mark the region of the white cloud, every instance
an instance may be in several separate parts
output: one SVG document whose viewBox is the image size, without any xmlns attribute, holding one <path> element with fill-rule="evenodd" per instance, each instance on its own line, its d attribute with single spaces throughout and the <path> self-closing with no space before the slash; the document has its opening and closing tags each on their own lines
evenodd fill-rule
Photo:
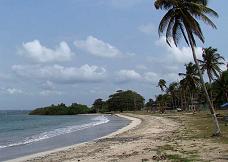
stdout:
<svg viewBox="0 0 228 162">
<path fill-rule="evenodd" d="M 92 65 L 92 67 L 86 64 L 78 68 L 74 67 L 66 67 L 58 65 L 49 66 L 33 65 L 16 65 L 12 66 L 12 70 L 18 75 L 22 77 L 29 78 L 37 79 L 48 80 L 55 83 L 61 83 L 72 84 L 82 82 L 98 82 L 103 81 L 106 76 L 106 71 L 104 68 Z"/>
<path fill-rule="evenodd" d="M 12 88 L 7 88 L 6 90 L 8 93 L 13 95 L 14 94 L 20 94 L 24 92 L 20 89 Z"/>
<path fill-rule="evenodd" d="M 21 94 L 24 92 L 20 89 L 14 88 L 7 88 L 1 87 L 0 89 L 0 93 L 3 94 L 7 94 L 12 95 Z"/>
<path fill-rule="evenodd" d="M 74 42 L 75 46 L 80 49 L 84 50 L 91 54 L 95 56 L 107 58 L 110 58 L 119 57 L 123 55 L 121 51 L 115 47 L 111 45 L 110 44 L 96 38 L 92 36 L 88 36 L 86 40 L 78 40 Z"/>
<path fill-rule="evenodd" d="M 42 84 L 42 88 L 46 89 L 51 90 L 55 89 L 54 83 L 48 80 L 46 82 Z"/>
<path fill-rule="evenodd" d="M 145 24 L 138 27 L 138 30 L 145 34 L 149 35 L 154 34 L 156 33 L 156 29 L 154 24 L 150 23 L 149 24 Z"/>
<path fill-rule="evenodd" d="M 119 70 L 121 71 L 117 72 L 116 82 L 119 83 L 135 82 L 140 82 L 142 84 L 157 84 L 157 83 L 161 77 L 168 81 L 173 81 L 177 79 L 178 77 L 178 73 L 159 73 L 151 71 L 150 71 L 139 73 L 134 70 Z"/>
<path fill-rule="evenodd" d="M 165 48 L 167 52 L 166 55 L 167 56 L 166 60 L 169 61 L 173 61 L 173 63 L 181 64 L 185 64 L 190 62 L 191 60 L 193 63 L 193 57 L 192 52 L 190 47 L 179 47 L 181 48 L 176 47 L 174 43 L 172 41 L 171 43 L 171 47 L 166 43 L 166 39 L 163 35 L 156 43 L 156 45 L 160 46 Z M 198 59 L 202 59 L 202 49 L 201 47 L 197 47 L 195 48 L 197 56 Z"/>
<path fill-rule="evenodd" d="M 117 82 L 125 82 L 134 81 L 138 81 L 142 79 L 142 76 L 140 74 L 133 70 L 119 70 L 121 71 L 117 72 Z"/>
<path fill-rule="evenodd" d="M 22 47 L 23 48 L 19 50 L 19 53 L 31 59 L 36 62 L 42 63 L 51 62 L 58 62 L 67 61 L 71 60 L 73 53 L 72 53 L 70 48 L 66 42 L 60 42 L 60 44 L 54 49 L 49 48 L 42 45 L 39 41 L 40 40 L 34 40 L 34 41 L 23 43 Z"/>
<path fill-rule="evenodd" d="M 43 96 L 52 96 L 59 95 L 57 96 L 64 94 L 62 92 L 53 90 L 44 90 L 40 92 L 40 95 Z"/>
<path fill-rule="evenodd" d="M 146 72 L 146 74 L 145 72 L 143 76 L 145 81 L 148 82 L 152 82 L 153 83 L 158 81 L 159 79 L 159 77 L 157 73 L 153 72 Z"/>
</svg>

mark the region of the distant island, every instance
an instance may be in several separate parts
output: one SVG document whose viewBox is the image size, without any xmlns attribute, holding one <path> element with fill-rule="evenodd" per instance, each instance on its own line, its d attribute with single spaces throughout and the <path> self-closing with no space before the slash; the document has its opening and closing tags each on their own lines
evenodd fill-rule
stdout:
<svg viewBox="0 0 228 162">
<path fill-rule="evenodd" d="M 77 103 L 73 103 L 69 106 L 67 106 L 63 103 L 60 103 L 62 104 L 47 106 L 48 107 L 38 108 L 30 112 L 29 115 L 73 115 L 80 114 L 95 113 L 96 111 L 92 108 L 90 108 L 86 105 L 79 104 Z"/>
<path fill-rule="evenodd" d="M 130 90 L 122 91 L 124 90 L 119 90 L 114 93 L 114 94 L 110 95 L 108 99 L 104 102 L 103 99 L 99 98 L 95 100 L 92 107 L 91 108 L 86 105 L 75 103 L 73 103 L 69 106 L 67 106 L 63 103 L 57 105 L 53 105 L 41 108 L 38 108 L 34 110 L 29 113 L 31 115 L 74 115 L 79 114 L 100 113 L 104 113 L 118 111 L 122 112 L 125 111 L 131 111 L 142 110 L 144 106 L 144 103 L 145 99 L 141 95 L 134 91 Z"/>
</svg>

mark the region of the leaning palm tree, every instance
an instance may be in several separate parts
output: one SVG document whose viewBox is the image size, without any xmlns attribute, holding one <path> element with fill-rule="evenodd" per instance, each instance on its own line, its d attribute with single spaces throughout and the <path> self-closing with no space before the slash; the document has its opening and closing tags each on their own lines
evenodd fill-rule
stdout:
<svg viewBox="0 0 228 162">
<path fill-rule="evenodd" d="M 159 35 L 166 30 L 166 41 L 170 46 L 173 41 L 176 46 L 179 42 L 181 36 L 183 36 L 187 44 L 191 47 L 193 55 L 194 60 L 197 67 L 203 89 L 209 105 L 210 111 L 213 117 L 215 125 L 215 130 L 214 135 L 220 135 L 221 133 L 220 129 L 214 108 L 207 91 L 205 84 L 196 54 L 195 50 L 196 44 L 195 37 L 198 37 L 204 44 L 204 37 L 200 25 L 197 21 L 197 19 L 204 20 L 202 21 L 214 28 L 217 26 L 211 21 L 207 15 L 218 17 L 218 14 L 213 10 L 207 6 L 207 0 L 156 0 L 155 5 L 156 9 L 164 9 L 168 11 L 162 19 L 159 25 Z"/>
<path fill-rule="evenodd" d="M 167 89 L 166 82 L 164 79 L 160 79 L 158 83 L 157 87 L 160 87 L 161 91 L 163 91 L 164 93 L 165 89 L 166 87 Z"/>
</svg>

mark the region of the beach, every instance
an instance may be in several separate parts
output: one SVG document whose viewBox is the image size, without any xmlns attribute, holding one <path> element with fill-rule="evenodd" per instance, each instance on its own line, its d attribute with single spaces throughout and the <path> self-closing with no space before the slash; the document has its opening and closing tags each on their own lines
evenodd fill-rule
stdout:
<svg viewBox="0 0 228 162">
<path fill-rule="evenodd" d="M 106 161 L 125 160 L 127 161 L 132 160 L 136 160 L 141 158 L 139 154 L 140 149 L 150 149 L 156 142 L 156 140 L 150 140 L 154 137 L 158 138 L 159 134 L 163 133 L 177 129 L 177 123 L 169 121 L 165 119 L 158 117 L 151 119 L 153 120 L 147 119 L 151 116 L 137 116 L 129 117 L 133 115 L 127 114 L 123 115 L 118 115 L 133 121 L 127 126 L 109 135 L 97 140 L 72 146 L 45 152 L 12 160 L 10 161 L 79 161 Z M 140 147 L 142 144 L 146 144 L 145 148 Z M 134 157 L 138 155 L 138 158 Z M 165 123 L 169 123 L 168 125 Z"/>
<path fill-rule="evenodd" d="M 184 140 L 181 138 L 184 127 L 181 123 L 166 117 L 146 115 L 126 114 L 120 116 L 132 121 L 129 125 L 109 135 L 93 141 L 58 149 L 53 150 L 20 158 L 11 160 L 13 162 L 17 161 L 42 162 L 47 162 L 51 161 L 60 162 L 64 161 L 69 162 L 73 161 L 88 162 L 112 162 L 116 161 L 127 162 L 156 161 L 172 161 L 172 158 L 180 158 L 176 161 L 182 161 L 186 158 L 194 157 L 201 160 L 194 160 L 192 161 L 210 160 L 222 162 L 228 160 L 220 158 L 226 156 L 226 151 L 227 145 L 218 144 L 212 143 L 207 140 L 190 139 Z"/>
</svg>

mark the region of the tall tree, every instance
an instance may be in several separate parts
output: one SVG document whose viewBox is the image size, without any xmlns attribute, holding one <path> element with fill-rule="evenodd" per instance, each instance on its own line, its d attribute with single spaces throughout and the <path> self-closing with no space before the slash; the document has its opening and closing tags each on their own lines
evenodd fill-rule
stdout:
<svg viewBox="0 0 228 162">
<path fill-rule="evenodd" d="M 166 41 L 171 47 L 171 42 L 175 43 L 176 47 L 179 42 L 181 36 L 183 36 L 187 44 L 191 47 L 194 60 L 197 67 L 201 82 L 202 87 L 205 93 L 210 110 L 211 113 L 214 120 L 215 128 L 214 135 L 220 135 L 221 133 L 219 125 L 213 105 L 211 101 L 207 90 L 205 84 L 196 54 L 195 48 L 196 46 L 196 42 L 195 37 L 198 37 L 204 44 L 204 37 L 200 25 L 197 20 L 198 19 L 202 21 L 216 29 L 216 25 L 211 21 L 207 15 L 218 17 L 218 14 L 213 10 L 207 6 L 208 2 L 207 0 L 156 0 L 155 5 L 156 9 L 164 9 L 168 11 L 162 19 L 159 25 L 159 35 L 166 30 Z"/>
</svg>

